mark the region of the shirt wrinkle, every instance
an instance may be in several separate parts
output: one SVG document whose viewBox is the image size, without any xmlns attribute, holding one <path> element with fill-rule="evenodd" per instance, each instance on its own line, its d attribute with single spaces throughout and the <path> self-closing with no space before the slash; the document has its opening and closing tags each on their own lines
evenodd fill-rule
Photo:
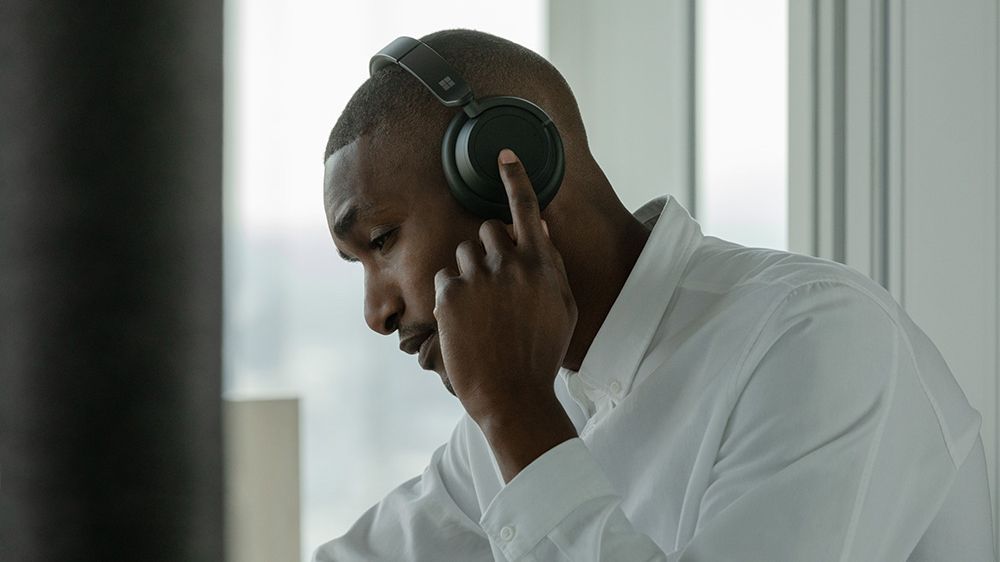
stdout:
<svg viewBox="0 0 1000 562">
<path fill-rule="evenodd" d="M 427 561 L 655 561 L 740 560 L 797 561 L 882 560 L 983 562 L 994 559 L 992 515 L 978 412 L 971 407 L 937 349 L 883 288 L 858 273 L 830 261 L 773 250 L 745 247 L 707 235 L 676 200 L 669 196 L 652 200 L 634 213 L 650 232 L 647 242 L 577 371 L 561 368 L 552 387 L 579 434 L 539 456 L 505 485 L 489 443 L 470 417 L 434 455 L 425 473 L 390 492 L 343 536 L 319 547 L 314 562 Z M 957 543 L 962 551 L 943 558 Z"/>
</svg>

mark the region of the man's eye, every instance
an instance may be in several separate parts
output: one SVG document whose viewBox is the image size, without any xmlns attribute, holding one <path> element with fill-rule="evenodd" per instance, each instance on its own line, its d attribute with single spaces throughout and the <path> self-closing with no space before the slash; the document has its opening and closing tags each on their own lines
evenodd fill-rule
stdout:
<svg viewBox="0 0 1000 562">
<path fill-rule="evenodd" d="M 374 238 L 370 242 L 370 248 L 373 250 L 383 250 L 390 236 L 394 233 L 396 229 L 392 229 Z"/>
</svg>

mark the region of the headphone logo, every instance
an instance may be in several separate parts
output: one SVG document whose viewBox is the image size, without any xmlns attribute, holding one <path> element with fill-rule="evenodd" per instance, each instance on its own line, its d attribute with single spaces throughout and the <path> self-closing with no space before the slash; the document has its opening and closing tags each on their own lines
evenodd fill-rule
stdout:
<svg viewBox="0 0 1000 562">
<path fill-rule="evenodd" d="M 437 83 L 442 87 L 444 91 L 447 91 L 453 87 L 455 83 L 450 76 L 447 76 Z"/>
</svg>

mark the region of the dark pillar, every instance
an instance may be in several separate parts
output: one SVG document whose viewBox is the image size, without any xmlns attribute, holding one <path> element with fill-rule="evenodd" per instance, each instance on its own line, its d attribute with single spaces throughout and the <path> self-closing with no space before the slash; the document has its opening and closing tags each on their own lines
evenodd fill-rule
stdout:
<svg viewBox="0 0 1000 562">
<path fill-rule="evenodd" d="M 120 1 L 101 2 L 6 0 L 0 1 L 0 561 L 222 561 L 222 474 L 220 457 L 222 22 L 222 0 Z"/>
</svg>

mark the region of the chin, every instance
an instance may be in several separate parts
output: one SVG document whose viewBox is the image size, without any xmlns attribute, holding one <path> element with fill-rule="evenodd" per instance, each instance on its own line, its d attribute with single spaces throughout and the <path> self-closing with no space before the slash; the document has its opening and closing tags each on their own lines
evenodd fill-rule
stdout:
<svg viewBox="0 0 1000 562">
<path fill-rule="evenodd" d="M 442 383 L 448 392 L 457 398 L 457 394 L 455 392 L 446 373 L 439 373 Z"/>
</svg>

